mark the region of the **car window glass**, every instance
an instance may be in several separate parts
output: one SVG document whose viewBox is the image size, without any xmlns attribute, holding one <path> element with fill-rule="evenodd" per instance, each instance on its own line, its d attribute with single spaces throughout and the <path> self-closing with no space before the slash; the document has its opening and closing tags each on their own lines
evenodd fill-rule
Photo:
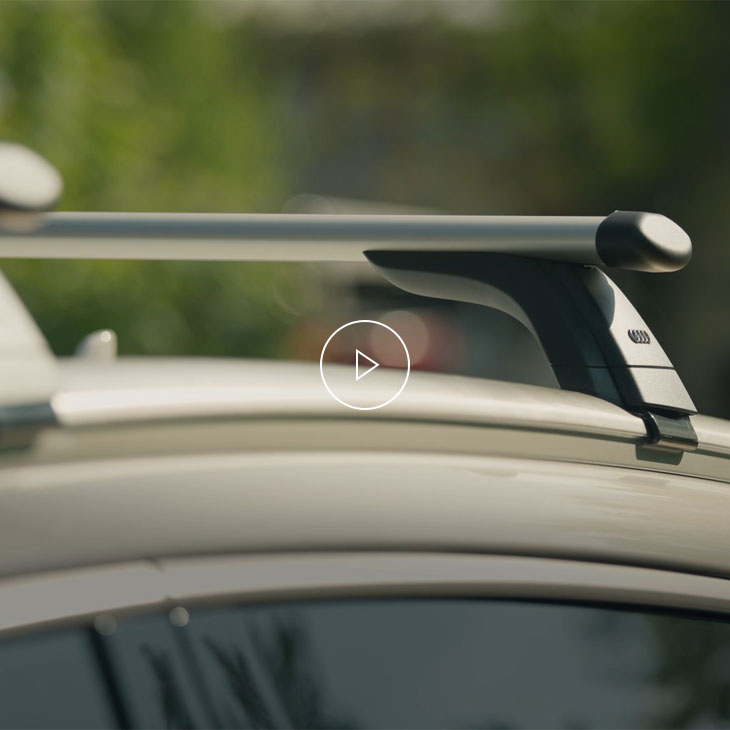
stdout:
<svg viewBox="0 0 730 730">
<path fill-rule="evenodd" d="M 108 635 L 103 637 L 103 645 L 110 658 L 119 692 L 123 699 L 128 720 L 134 727 L 151 728 L 188 728 L 205 726 L 208 713 L 201 704 L 202 696 L 193 678 L 193 664 L 186 656 L 186 636 L 176 631 L 166 614 L 138 616 L 120 621 Z"/>
<path fill-rule="evenodd" d="M 191 608 L 189 613 L 181 608 L 173 622 L 167 614 L 107 618 L 102 633 L 90 627 L 11 638 L 0 643 L 0 727 L 113 727 L 128 723 L 134 727 L 392 727 L 702 727 L 730 725 L 730 623 L 717 618 L 613 608 L 489 600 L 409 599 L 405 600 L 353 600 Z"/>
<path fill-rule="evenodd" d="M 0 726 L 18 728 L 110 728 L 118 726 L 118 720 L 88 632 L 82 629 L 66 629 L 4 640 L 0 645 Z"/>
<path fill-rule="evenodd" d="M 730 624 L 719 620 L 568 605 L 474 600 L 427 600 L 351 601 L 193 609 L 185 631 L 195 651 L 196 662 L 209 680 L 218 724 L 237 727 L 520 727 L 655 726 L 699 727 L 730 722 Z"/>
</svg>

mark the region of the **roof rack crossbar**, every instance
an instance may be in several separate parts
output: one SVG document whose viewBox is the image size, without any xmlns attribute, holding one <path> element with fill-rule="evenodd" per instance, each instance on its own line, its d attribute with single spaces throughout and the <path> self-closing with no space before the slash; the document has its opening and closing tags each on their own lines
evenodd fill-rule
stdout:
<svg viewBox="0 0 730 730">
<path fill-rule="evenodd" d="M 285 261 L 363 261 L 365 250 L 472 251 L 509 254 L 578 264 L 608 266 L 646 271 L 673 271 L 685 265 L 691 254 L 691 242 L 682 229 L 664 216 L 647 213 L 618 212 L 605 216 L 477 216 L 407 215 L 216 214 L 116 213 L 60 213 L 32 216 L 9 213 L 0 214 L 0 257 L 18 258 Z"/>
<path fill-rule="evenodd" d="M 649 442 L 676 449 L 695 449 L 697 440 L 688 417 L 696 408 L 668 358 L 634 307 L 599 266 L 655 272 L 674 271 L 683 267 L 691 258 L 691 240 L 674 222 L 658 214 L 618 211 L 606 217 L 567 217 L 471 216 L 162 214 L 150 213 L 61 213 L 39 214 L 0 212 L 0 257 L 250 261 L 369 261 L 393 284 L 414 293 L 453 300 L 474 302 L 505 311 L 523 322 L 542 343 L 562 388 L 589 393 L 621 405 L 645 418 Z"/>
</svg>

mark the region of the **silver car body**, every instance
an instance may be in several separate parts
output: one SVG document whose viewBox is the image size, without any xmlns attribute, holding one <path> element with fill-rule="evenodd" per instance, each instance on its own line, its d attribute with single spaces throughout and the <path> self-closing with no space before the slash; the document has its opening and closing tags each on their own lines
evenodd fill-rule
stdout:
<svg viewBox="0 0 730 730">
<path fill-rule="evenodd" d="M 556 389 L 417 372 L 394 404 L 373 413 L 354 413 L 336 403 L 324 390 L 315 364 L 257 361 L 121 359 L 107 364 L 76 359 L 59 362 L 60 385 L 51 402 L 59 424 L 38 431 L 31 447 L 4 453 L 0 462 L 0 593 L 5 607 L 0 629 L 11 630 L 115 610 L 231 596 L 252 598 L 374 594 L 501 595 L 624 602 L 719 611 L 730 611 L 730 427 L 720 419 L 692 416 L 701 447 L 695 452 L 673 452 L 644 446 L 642 420 L 600 399 Z"/>
</svg>

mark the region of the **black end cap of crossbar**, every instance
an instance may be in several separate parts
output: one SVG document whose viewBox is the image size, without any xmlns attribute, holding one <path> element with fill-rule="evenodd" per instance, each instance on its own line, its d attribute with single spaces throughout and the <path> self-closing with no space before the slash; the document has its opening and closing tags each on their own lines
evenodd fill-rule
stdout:
<svg viewBox="0 0 730 730">
<path fill-rule="evenodd" d="M 668 272 L 680 270 L 689 262 L 692 254 L 692 243 L 686 232 L 678 225 L 668 218 L 660 214 L 629 211 L 616 211 L 605 218 L 598 228 L 596 235 L 596 249 L 601 260 L 608 266 L 617 268 L 648 272 Z"/>
</svg>

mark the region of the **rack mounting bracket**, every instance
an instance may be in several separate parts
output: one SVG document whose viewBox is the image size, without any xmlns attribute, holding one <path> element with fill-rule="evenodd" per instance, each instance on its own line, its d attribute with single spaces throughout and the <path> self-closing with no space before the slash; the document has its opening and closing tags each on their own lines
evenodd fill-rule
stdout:
<svg viewBox="0 0 730 730">
<path fill-rule="evenodd" d="M 697 446 L 697 438 L 689 418 L 697 410 L 667 355 L 629 300 L 606 274 L 596 267 L 549 261 L 495 253 L 467 252 L 417 252 L 371 251 L 364 254 L 387 280 L 401 289 L 424 296 L 475 303 L 500 310 L 515 318 L 531 331 L 543 347 L 561 388 L 587 393 L 612 402 L 642 417 L 647 427 L 647 442 L 663 448 L 694 450 Z"/>
</svg>

